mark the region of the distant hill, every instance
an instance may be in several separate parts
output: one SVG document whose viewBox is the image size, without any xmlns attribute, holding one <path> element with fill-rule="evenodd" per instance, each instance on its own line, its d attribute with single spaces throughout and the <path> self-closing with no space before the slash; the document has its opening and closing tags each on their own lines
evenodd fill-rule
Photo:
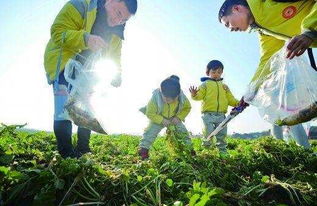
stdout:
<svg viewBox="0 0 317 206">
<path fill-rule="evenodd" d="M 31 133 L 44 132 L 51 133 L 51 131 L 40 130 L 36 129 L 29 128 L 25 127 L 28 125 L 24 124 L 26 125 L 10 125 L 0 124 L 0 129 L 1 131 L 4 127 L 5 126 L 12 127 L 16 127 L 16 130 L 19 131 Z"/>
<path fill-rule="evenodd" d="M 257 132 L 249 133 L 234 133 L 230 136 L 234 138 L 250 139 L 258 138 L 264 136 L 270 136 L 270 130 L 266 130 L 268 131 Z"/>
<path fill-rule="evenodd" d="M 49 133 L 49 131 L 40 130 L 28 128 L 21 128 L 16 130 L 30 133 L 45 132 Z"/>
<path fill-rule="evenodd" d="M 266 130 L 268 131 L 257 132 L 247 133 L 236 133 L 234 132 L 233 134 L 229 134 L 227 135 L 233 138 L 250 139 L 258 138 L 264 136 L 270 136 L 271 134 L 270 135 L 270 130 Z M 200 138 L 204 136 L 203 134 L 192 134 L 190 131 L 189 133 L 191 138 Z"/>
</svg>

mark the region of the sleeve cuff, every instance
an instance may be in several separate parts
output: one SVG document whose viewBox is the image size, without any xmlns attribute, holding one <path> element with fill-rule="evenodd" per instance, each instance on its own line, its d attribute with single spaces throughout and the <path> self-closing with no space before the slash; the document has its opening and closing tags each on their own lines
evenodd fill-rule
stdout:
<svg viewBox="0 0 317 206">
<path fill-rule="evenodd" d="M 312 39 L 313 40 L 317 40 L 317 31 L 306 31 L 302 34 Z"/>
<path fill-rule="evenodd" d="M 160 116 L 152 118 L 148 117 L 151 121 L 157 124 L 162 124 L 164 118 L 162 117 L 164 116 Z"/>
<path fill-rule="evenodd" d="M 162 117 L 161 117 L 157 119 L 157 122 L 158 124 L 162 124 L 164 118 Z"/>
<path fill-rule="evenodd" d="M 184 121 L 185 117 L 183 118 L 182 116 L 176 115 L 176 117 L 182 121 Z"/>
<path fill-rule="evenodd" d="M 88 38 L 90 34 L 87 32 L 84 33 L 84 38 L 85 46 L 88 47 Z"/>
<path fill-rule="evenodd" d="M 194 96 L 191 95 L 191 98 L 194 100 L 198 100 L 198 96 L 197 98 L 198 95 L 197 94 Z"/>
</svg>

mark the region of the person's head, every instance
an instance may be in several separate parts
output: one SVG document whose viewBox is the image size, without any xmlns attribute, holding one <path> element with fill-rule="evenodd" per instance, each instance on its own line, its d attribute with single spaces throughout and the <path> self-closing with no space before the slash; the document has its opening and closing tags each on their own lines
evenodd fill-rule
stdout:
<svg viewBox="0 0 317 206">
<path fill-rule="evenodd" d="M 105 8 L 107 13 L 107 21 L 108 25 L 112 27 L 124 24 L 128 21 L 130 17 L 136 13 L 138 4 L 137 5 L 137 0 L 106 0 L 105 4 Z"/>
<path fill-rule="evenodd" d="M 221 7 L 218 14 L 218 18 L 219 22 L 226 26 L 231 31 L 244 31 L 248 30 L 249 26 L 254 22 L 254 18 L 249 8 L 249 6 L 246 0 L 226 0 Z"/>
<path fill-rule="evenodd" d="M 180 88 L 179 77 L 175 75 L 173 75 L 161 82 L 160 89 L 162 94 L 163 100 L 163 101 L 167 103 L 171 103 L 177 100 L 180 93 Z"/>
<path fill-rule="evenodd" d="M 220 61 L 216 60 L 214 60 L 210 61 L 207 65 L 206 71 L 206 75 L 213 79 L 220 79 L 223 72 L 224 67 L 222 63 Z"/>
</svg>

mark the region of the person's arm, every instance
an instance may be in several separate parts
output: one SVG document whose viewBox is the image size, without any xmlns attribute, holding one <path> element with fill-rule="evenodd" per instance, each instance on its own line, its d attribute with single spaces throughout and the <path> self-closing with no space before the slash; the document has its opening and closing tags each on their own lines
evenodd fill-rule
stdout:
<svg viewBox="0 0 317 206">
<path fill-rule="evenodd" d="M 152 99 L 151 99 L 147 106 L 146 111 L 146 116 L 153 122 L 157 124 L 161 124 L 164 118 L 162 115 L 157 114 L 158 110 L 157 106 Z"/>
<path fill-rule="evenodd" d="M 315 0 L 315 3 L 309 14 L 306 16 L 302 22 L 302 34 L 303 34 L 309 37 L 314 40 L 315 43 L 317 40 L 317 1 Z"/>
<path fill-rule="evenodd" d="M 201 85 L 200 85 L 196 94 L 194 95 L 192 94 L 191 96 L 193 100 L 203 100 L 206 94 L 206 86 L 207 85 L 203 84 Z"/>
<path fill-rule="evenodd" d="M 188 101 L 187 97 L 185 101 L 182 109 L 176 116 L 178 118 L 182 121 L 184 121 L 186 117 L 189 113 L 191 109 L 191 105 L 189 99 Z"/>
<path fill-rule="evenodd" d="M 301 29 L 302 33 L 292 38 L 287 47 L 288 48 L 288 52 L 287 57 L 288 58 L 292 59 L 293 57 L 302 55 L 306 50 L 307 49 L 312 46 L 312 45 L 317 46 L 317 5 L 316 0 L 309 0 L 311 1 L 315 1 L 313 6 L 310 12 L 303 20 L 301 25 Z"/>
<path fill-rule="evenodd" d="M 75 8 L 71 2 L 67 2 L 55 19 L 53 24 L 51 27 L 51 38 L 56 45 L 60 47 L 66 47 L 73 50 L 87 49 L 85 38 L 88 38 L 89 33 L 85 31 L 82 27 L 84 21 L 79 11 Z"/>
<path fill-rule="evenodd" d="M 228 99 L 228 104 L 233 107 L 234 107 L 238 106 L 239 102 L 240 101 L 236 99 L 233 95 L 228 86 L 224 84 L 223 86 L 226 93 L 227 101 Z"/>
<path fill-rule="evenodd" d="M 109 45 L 109 47 L 105 54 L 106 57 L 112 60 L 115 64 L 119 72 L 121 72 L 121 57 L 122 41 L 119 36 L 113 35 L 112 39 Z"/>
<path fill-rule="evenodd" d="M 278 51 L 284 46 L 285 42 L 274 37 L 262 34 L 259 34 L 260 48 L 260 53 L 261 57 L 260 58 L 260 62 L 256 71 L 252 78 L 251 83 L 251 84 L 254 83 L 258 86 L 256 87 L 260 86 L 264 78 L 269 74 L 270 74 L 270 67 L 266 65 L 269 59 Z"/>
<path fill-rule="evenodd" d="M 115 77 L 113 79 L 111 83 L 113 86 L 118 87 L 121 85 L 121 81 L 122 81 L 121 77 L 122 73 L 121 64 L 121 55 L 122 43 L 122 39 L 119 37 L 115 35 L 113 35 L 113 36 L 108 49 L 105 53 L 105 56 L 111 60 L 116 65 L 117 73 Z"/>
</svg>

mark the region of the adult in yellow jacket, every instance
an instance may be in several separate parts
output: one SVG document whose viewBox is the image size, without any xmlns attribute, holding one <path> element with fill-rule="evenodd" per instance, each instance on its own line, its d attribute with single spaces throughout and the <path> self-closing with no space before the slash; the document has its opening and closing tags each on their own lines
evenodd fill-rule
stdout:
<svg viewBox="0 0 317 206">
<path fill-rule="evenodd" d="M 185 126 L 182 122 L 184 122 L 186 117 L 189 113 L 191 109 L 191 106 L 189 101 L 180 88 L 179 77 L 172 75 L 172 76 L 164 80 L 161 84 L 159 89 L 154 90 L 152 97 L 146 107 L 140 109 L 148 118 L 150 122 L 143 135 L 143 137 L 140 143 L 140 148 L 139 153 L 142 159 L 147 159 L 149 156 L 148 151 L 154 141 L 159 133 L 164 127 L 168 127 L 170 125 L 175 125 L 177 131 L 185 135 L 185 143 L 189 144 L 191 143 L 188 132 Z"/>
<path fill-rule="evenodd" d="M 51 28 L 51 37 L 46 47 L 44 58 L 44 63 L 47 79 L 49 84 L 53 84 L 55 109 L 54 114 L 54 130 L 57 140 L 59 153 L 64 157 L 74 157 L 90 151 L 89 146 L 90 130 L 78 127 L 78 143 L 77 147 L 74 151 L 71 141 L 72 129 L 72 123 L 64 112 L 64 107 L 68 98 L 68 83 L 65 79 L 64 74 L 64 68 L 68 60 L 74 59 L 84 64 L 86 59 L 94 52 L 102 50 L 105 58 L 109 58 L 115 62 L 118 68 L 118 73 L 116 77 L 112 82 L 113 86 L 120 86 L 121 82 L 121 73 L 120 62 L 122 41 L 124 38 L 123 34 L 126 21 L 137 11 L 137 0 L 70 0 L 63 7 L 56 17 Z"/>
<path fill-rule="evenodd" d="M 287 40 L 290 40 L 287 47 L 288 51 L 287 57 L 290 58 L 301 55 L 310 47 L 317 47 L 317 5 L 316 0 L 226 0 L 220 9 L 219 14 L 219 21 L 229 29 L 232 31 L 246 31 L 250 29 L 258 30 L 261 50 L 261 56 L 259 65 L 252 79 L 252 82 L 268 75 L 270 71 L 265 65 L 272 55 L 282 48 Z"/>
<path fill-rule="evenodd" d="M 225 118 L 225 115 L 227 111 L 229 105 L 233 107 L 238 106 L 239 102 L 232 94 L 228 86 L 223 83 L 221 76 L 223 72 L 224 66 L 219 60 L 213 60 L 208 63 L 206 70 L 207 77 L 202 78 L 203 83 L 199 87 L 198 89 L 192 86 L 190 89 L 191 95 L 193 100 L 202 101 L 201 111 L 204 124 L 205 128 L 205 134 L 206 138 Z M 216 135 L 216 145 L 220 152 L 226 152 L 226 148 L 227 144 L 225 138 L 227 134 L 227 127 L 226 127 Z M 210 146 L 210 140 L 203 143 L 206 146 Z"/>
<path fill-rule="evenodd" d="M 220 9 L 218 17 L 220 22 L 232 31 L 242 31 L 253 30 L 258 31 L 261 50 L 261 55 L 258 67 L 251 81 L 252 83 L 257 81 L 261 82 L 270 72 L 269 67 L 264 67 L 272 55 L 282 48 L 287 40 L 290 40 L 287 46 L 287 58 L 293 59 L 293 57 L 302 55 L 306 50 L 313 47 L 317 47 L 317 7 L 316 0 L 226 0 Z M 309 148 L 308 138 L 301 124 L 290 128 L 298 144 L 303 146 Z M 273 125 L 273 135 L 277 138 L 282 137 L 282 128 Z M 309 50 L 312 67 L 315 67 L 314 62 L 314 58 Z"/>
</svg>

